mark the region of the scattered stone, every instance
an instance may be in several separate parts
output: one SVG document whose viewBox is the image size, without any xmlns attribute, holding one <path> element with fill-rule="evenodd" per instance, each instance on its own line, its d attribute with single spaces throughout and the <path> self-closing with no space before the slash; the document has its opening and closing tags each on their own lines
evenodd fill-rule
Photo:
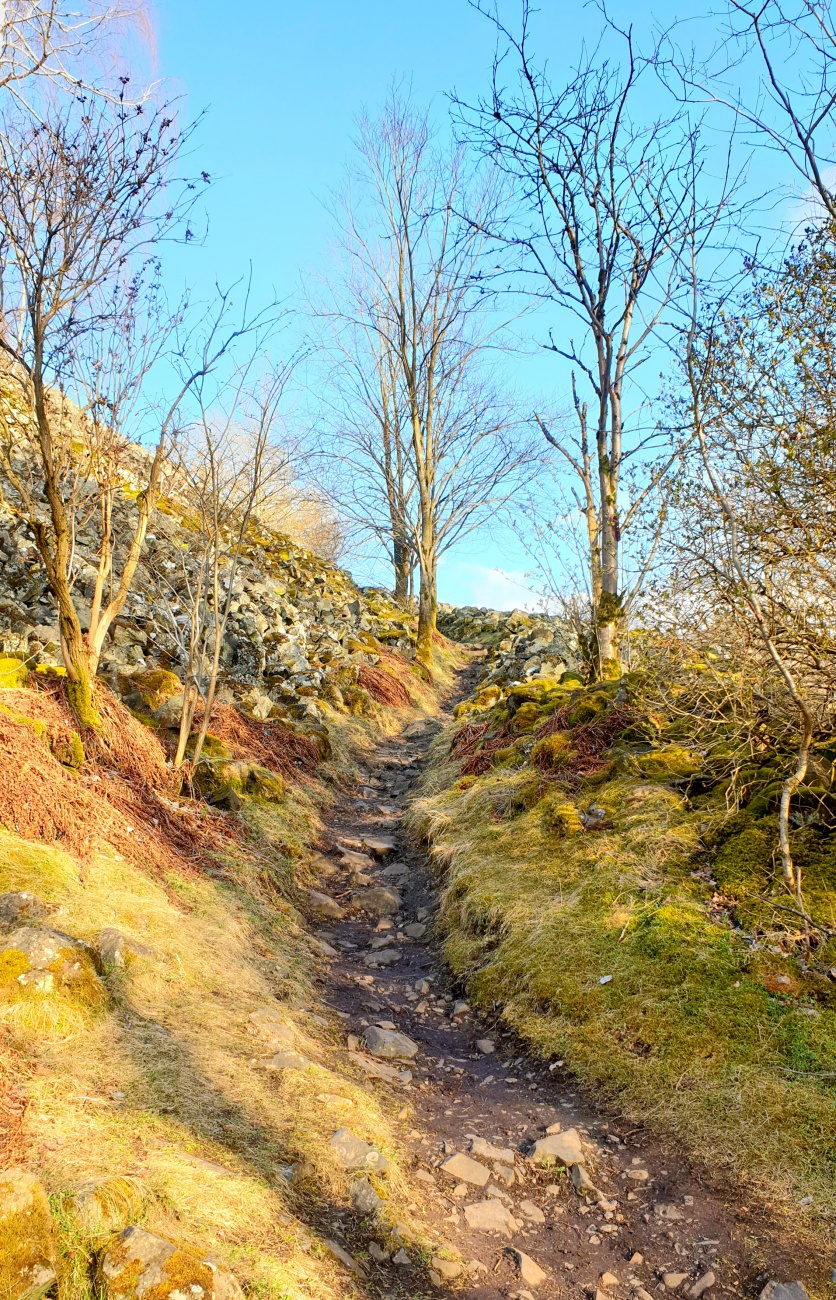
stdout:
<svg viewBox="0 0 836 1300">
<path fill-rule="evenodd" d="M 496 1049 L 495 1041 L 487 1038 L 476 1040 L 476 1047 L 481 1054 L 488 1055 L 494 1053 Z"/>
<path fill-rule="evenodd" d="M 333 920 L 341 920 L 345 914 L 343 908 L 330 896 L 315 889 L 309 888 L 303 891 L 307 898 L 310 907 L 313 912 L 324 919 Z"/>
<path fill-rule="evenodd" d="M 554 1122 L 548 1126 L 545 1131 L 547 1135 L 553 1135 L 562 1131 L 562 1124 L 559 1122 Z"/>
<path fill-rule="evenodd" d="M 373 1214 L 382 1206 L 382 1201 L 366 1177 L 360 1177 L 351 1184 L 350 1195 L 353 1207 L 361 1214 Z"/>
<path fill-rule="evenodd" d="M 0 1294 L 10 1300 L 37 1300 L 57 1282 L 56 1255 L 53 1234 L 53 1223 L 45 1191 L 33 1173 L 20 1167 L 0 1171 Z"/>
<path fill-rule="evenodd" d="M 489 1182 L 490 1174 L 487 1168 L 464 1153 L 455 1153 L 447 1158 L 441 1165 L 442 1171 L 452 1177 L 464 1182 L 483 1187 Z"/>
<path fill-rule="evenodd" d="M 361 1263 L 352 1256 L 338 1243 L 332 1239 L 325 1238 L 322 1243 L 329 1253 L 353 1273 L 359 1277 L 366 1278 L 366 1270 Z"/>
<path fill-rule="evenodd" d="M 700 1297 L 715 1284 L 716 1279 L 713 1271 L 708 1271 L 695 1281 L 693 1285 L 688 1289 L 687 1294 L 691 1300 L 699 1300 Z"/>
<path fill-rule="evenodd" d="M 109 927 L 102 930 L 98 935 L 94 946 L 100 960 L 123 970 L 134 959 L 142 957 L 152 957 L 156 955 L 153 949 L 125 935 L 116 928 Z"/>
<path fill-rule="evenodd" d="M 400 1070 L 395 1067 L 386 1065 L 379 1061 L 375 1061 L 355 1051 L 349 1051 L 349 1057 L 368 1074 L 398 1086 L 407 1086 L 411 1081 L 413 1076 L 410 1070 Z M 359 1039 L 356 1043 L 359 1047 Z"/>
<path fill-rule="evenodd" d="M 599 1279 L 599 1285 L 606 1290 L 611 1287 L 619 1285 L 619 1280 L 616 1276 L 609 1272 L 604 1272 Z"/>
<path fill-rule="evenodd" d="M 375 1261 L 379 1263 L 385 1262 L 389 1260 L 390 1254 L 385 1250 L 376 1242 L 373 1241 L 368 1244 L 368 1252 Z"/>
<path fill-rule="evenodd" d="M 465 1218 L 471 1230 L 489 1233 L 500 1233 L 508 1237 L 512 1236 L 518 1229 L 518 1224 L 502 1201 L 495 1198 L 491 1198 L 465 1207 Z"/>
<path fill-rule="evenodd" d="M 543 1211 L 533 1202 L 529 1200 L 524 1200 L 519 1203 L 518 1209 L 523 1218 L 530 1222 L 540 1224 L 544 1224 L 546 1220 Z"/>
<path fill-rule="evenodd" d="M 573 1185 L 577 1191 L 594 1193 L 600 1195 L 597 1188 L 593 1183 L 585 1167 L 581 1164 L 575 1164 L 570 1167 L 570 1177 Z"/>
<path fill-rule="evenodd" d="M 514 1184 L 516 1177 L 515 1170 L 511 1167 L 500 1162 L 494 1162 L 492 1168 L 494 1175 L 508 1187 Z"/>
<path fill-rule="evenodd" d="M 407 936 L 416 940 L 422 938 L 425 933 L 427 928 L 425 924 L 416 922 L 408 925 L 404 927 L 404 932 Z"/>
<path fill-rule="evenodd" d="M 194 1296 L 196 1300 L 244 1300 L 244 1292 L 231 1274 L 200 1254 L 139 1227 L 130 1226 L 113 1239 L 101 1257 L 98 1271 L 103 1300 L 140 1300 L 143 1296 L 154 1294 L 165 1300 L 176 1295 Z"/>
<path fill-rule="evenodd" d="M 418 1180 L 429 1184 L 436 1188 L 437 1185 L 436 1180 L 433 1175 L 429 1171 L 422 1168 L 419 1168 L 414 1171 L 414 1177 Z"/>
<path fill-rule="evenodd" d="M 145 1212 L 149 1198 L 148 1191 L 138 1179 L 127 1176 L 113 1176 L 87 1182 L 74 1193 L 73 1204 L 76 1216 L 88 1235 L 99 1236 L 121 1231 L 142 1217 Z"/>
<path fill-rule="evenodd" d="M 656 1202 L 653 1207 L 654 1213 L 657 1218 L 669 1221 L 683 1221 L 685 1217 L 680 1209 L 672 1204 L 668 1203 Z"/>
<path fill-rule="evenodd" d="M 666 1289 L 670 1291 L 676 1291 L 688 1278 L 688 1274 L 683 1272 L 667 1272 L 662 1275 L 662 1280 Z"/>
<path fill-rule="evenodd" d="M 367 854 L 351 850 L 342 850 L 341 863 L 343 867 L 349 868 L 357 872 L 363 873 L 373 870 L 375 865 L 373 859 Z"/>
<path fill-rule="evenodd" d="M 401 909 L 401 896 L 397 890 L 388 886 L 376 886 L 368 889 L 357 890 L 352 895 L 353 904 L 365 911 L 380 916 L 393 916 Z"/>
<path fill-rule="evenodd" d="M 365 837 L 363 840 L 364 847 L 371 853 L 378 857 L 384 857 L 395 850 L 396 844 L 394 840 L 390 837 L 381 836 L 379 837 Z"/>
<path fill-rule="evenodd" d="M 349 1169 L 358 1169 L 369 1168 L 381 1172 L 385 1171 L 389 1162 L 379 1151 L 344 1128 L 340 1128 L 333 1135 L 329 1143 L 330 1149 L 342 1167 Z"/>
<path fill-rule="evenodd" d="M 367 1050 L 374 1055 L 386 1059 L 411 1059 L 419 1052 L 418 1044 L 406 1035 L 396 1030 L 383 1029 L 377 1026 L 371 1026 L 365 1031 L 364 1039 Z"/>
<path fill-rule="evenodd" d="M 318 853 L 311 856 L 309 861 L 309 865 L 312 871 L 321 878 L 328 879 L 334 877 L 337 873 L 337 866 L 332 860 L 323 854 Z"/>
<path fill-rule="evenodd" d="M 460 1277 L 464 1271 L 464 1265 L 459 1261 L 445 1259 L 439 1256 L 434 1256 L 431 1261 L 431 1265 L 434 1271 L 445 1281 L 453 1281 Z"/>
<path fill-rule="evenodd" d="M 464 1000 L 457 1000 L 454 1004 L 452 1014 L 455 1019 L 469 1013 L 471 1009 L 470 1004 Z"/>
<path fill-rule="evenodd" d="M 392 1257 L 392 1262 L 401 1266 L 411 1266 L 411 1260 L 404 1249 L 400 1248 Z"/>
<path fill-rule="evenodd" d="M 325 940 L 312 936 L 308 936 L 308 941 L 311 947 L 325 957 L 333 958 L 339 955 L 337 950 Z"/>
<path fill-rule="evenodd" d="M 312 1062 L 306 1057 L 293 1049 L 284 1049 L 279 1051 L 265 1063 L 265 1068 L 274 1071 L 292 1070 L 303 1071 L 310 1069 Z"/>
<path fill-rule="evenodd" d="M 529 1158 L 533 1163 L 542 1164 L 558 1163 L 568 1166 L 584 1163 L 584 1154 L 579 1135 L 576 1129 L 571 1128 L 566 1131 L 548 1135 L 544 1138 L 537 1140 Z"/>
<path fill-rule="evenodd" d="M 271 1006 L 264 1006 L 247 1017 L 247 1029 L 259 1039 L 264 1056 L 271 1056 L 285 1048 L 292 1048 L 296 1040 L 296 1030 L 283 1019 L 281 1011 Z"/>
<path fill-rule="evenodd" d="M 401 958 L 401 952 L 397 949 L 391 947 L 368 953 L 363 959 L 364 965 L 368 967 L 377 967 L 390 965 L 398 962 Z"/>
<path fill-rule="evenodd" d="M 759 1300 L 809 1300 L 808 1292 L 800 1281 L 781 1283 L 775 1280 L 770 1280 L 759 1294 Z"/>
<path fill-rule="evenodd" d="M 521 1250 L 514 1249 L 513 1252 L 521 1280 L 528 1286 L 540 1286 L 548 1280 L 548 1276 L 533 1259 Z"/>
<path fill-rule="evenodd" d="M 429 980 L 425 979 L 419 979 L 413 984 L 414 991 L 420 995 L 426 995 L 430 993 L 431 989 L 431 984 Z"/>
<path fill-rule="evenodd" d="M 46 919 L 56 908 L 46 904 L 34 894 L 26 890 L 0 893 L 0 934 L 8 933 L 21 927 L 36 924 Z"/>
<path fill-rule="evenodd" d="M 629 1264 L 633 1266 L 639 1266 L 644 1262 L 644 1258 L 642 1254 L 638 1252 L 633 1252 L 628 1261 Z"/>
<path fill-rule="evenodd" d="M 481 1137 L 469 1135 L 470 1139 L 470 1150 L 473 1155 L 492 1160 L 498 1161 L 508 1165 L 513 1165 L 516 1153 L 510 1148 L 498 1148 Z"/>
<path fill-rule="evenodd" d="M 636 1169 L 631 1169 L 627 1171 L 627 1178 L 636 1182 L 641 1182 L 648 1181 L 649 1177 L 648 1171 L 645 1169 L 640 1168 Z"/>
</svg>

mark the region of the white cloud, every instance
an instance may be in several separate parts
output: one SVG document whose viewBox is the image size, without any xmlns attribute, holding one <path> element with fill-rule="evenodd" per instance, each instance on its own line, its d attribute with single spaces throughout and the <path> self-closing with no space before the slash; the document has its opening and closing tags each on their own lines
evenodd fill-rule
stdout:
<svg viewBox="0 0 836 1300">
<path fill-rule="evenodd" d="M 514 608 L 533 610 L 540 607 L 540 598 L 530 586 L 524 573 L 517 571 L 507 571 L 497 567 L 490 567 L 471 561 L 451 559 L 443 560 L 439 566 L 439 600 L 448 603 L 481 606 L 503 611 L 509 611 Z"/>
</svg>

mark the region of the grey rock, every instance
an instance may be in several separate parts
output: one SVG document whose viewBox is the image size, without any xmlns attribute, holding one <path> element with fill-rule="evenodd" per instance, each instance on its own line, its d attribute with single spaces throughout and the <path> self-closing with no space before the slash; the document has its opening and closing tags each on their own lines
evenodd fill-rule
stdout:
<svg viewBox="0 0 836 1300">
<path fill-rule="evenodd" d="M 338 1243 L 332 1239 L 323 1239 L 323 1244 L 330 1254 L 357 1276 L 365 1279 L 366 1271 L 362 1264 L 352 1256 Z"/>
<path fill-rule="evenodd" d="M 426 932 L 427 927 L 425 923 L 415 922 L 404 927 L 404 933 L 409 937 L 415 939 L 419 939 L 423 937 Z"/>
<path fill-rule="evenodd" d="M 498 1199 L 492 1198 L 465 1207 L 464 1214 L 469 1227 L 475 1231 L 480 1231 L 488 1233 L 499 1233 L 510 1238 L 518 1229 L 518 1224 L 506 1206 Z"/>
<path fill-rule="evenodd" d="M 330 896 L 312 888 L 308 888 L 304 891 L 312 911 L 317 915 L 327 920 L 338 920 L 344 918 L 345 912 L 336 901 Z"/>
<path fill-rule="evenodd" d="M 434 1256 L 431 1261 L 431 1266 L 436 1273 L 445 1281 L 454 1281 L 462 1275 L 465 1270 L 463 1262 L 445 1259 L 439 1256 Z"/>
<path fill-rule="evenodd" d="M 532 1258 L 521 1250 L 514 1249 L 513 1252 L 521 1280 L 528 1286 L 538 1287 L 548 1281 L 548 1276 Z"/>
<path fill-rule="evenodd" d="M 401 908 L 401 897 L 398 891 L 388 886 L 376 886 L 371 888 L 355 891 L 352 895 L 352 902 L 363 910 L 379 916 L 394 916 Z"/>
<path fill-rule="evenodd" d="M 392 1262 L 401 1266 L 411 1266 L 411 1261 L 408 1255 L 404 1249 L 400 1248 L 392 1257 Z"/>
<path fill-rule="evenodd" d="M 667 1272 L 662 1275 L 662 1282 L 667 1290 L 672 1291 L 678 1290 L 688 1278 L 688 1274 L 684 1272 Z"/>
<path fill-rule="evenodd" d="M 25 890 L 0 893 L 0 934 L 4 934 L 24 926 L 35 924 L 46 919 L 56 909 L 46 904 L 34 894 Z"/>
<path fill-rule="evenodd" d="M 296 1033 L 292 1026 L 285 1022 L 281 1013 L 276 1008 L 262 1008 L 248 1016 L 248 1029 L 258 1038 L 263 1055 L 273 1055 L 283 1049 L 293 1048 L 296 1040 Z"/>
<path fill-rule="evenodd" d="M 488 1183 L 490 1176 L 489 1170 L 483 1165 L 466 1154 L 458 1152 L 445 1159 L 441 1166 L 442 1171 L 459 1182 L 464 1182 L 483 1187 Z"/>
<path fill-rule="evenodd" d="M 411 1071 L 384 1064 L 382 1061 L 372 1059 L 363 1055 L 355 1050 L 349 1050 L 349 1058 L 368 1074 L 373 1077 L 377 1077 L 397 1086 L 407 1086 L 411 1081 L 413 1076 Z M 359 1039 L 356 1044 L 359 1046 Z"/>
<path fill-rule="evenodd" d="M 529 1200 L 522 1200 L 519 1204 L 518 1208 L 521 1215 L 526 1221 L 539 1224 L 544 1224 L 546 1220 L 543 1211 L 533 1202 Z"/>
<path fill-rule="evenodd" d="M 598 1190 L 592 1181 L 584 1165 L 580 1164 L 574 1164 L 570 1166 L 570 1177 L 573 1185 L 577 1191 L 587 1191 L 591 1193 L 598 1194 Z"/>
<path fill-rule="evenodd" d="M 713 1271 L 708 1271 L 697 1279 L 688 1290 L 687 1293 L 691 1300 L 700 1300 L 701 1295 L 715 1285 L 716 1279 Z"/>
<path fill-rule="evenodd" d="M 384 857 L 395 850 L 396 846 L 394 839 L 384 836 L 377 837 L 365 837 L 363 841 L 364 847 L 377 857 Z"/>
<path fill-rule="evenodd" d="M 305 1071 L 312 1067 L 310 1060 L 297 1051 L 290 1049 L 282 1049 L 269 1059 L 265 1066 L 268 1070 L 279 1071 L 288 1070 Z"/>
<path fill-rule="evenodd" d="M 329 1143 L 332 1153 L 343 1168 L 352 1169 L 370 1168 L 383 1173 L 388 1166 L 388 1160 L 373 1147 L 344 1128 L 340 1128 L 333 1135 Z"/>
<path fill-rule="evenodd" d="M 364 957 L 364 965 L 371 967 L 379 967 L 393 964 L 399 961 L 401 957 L 400 951 L 395 948 L 385 948 L 378 951 L 372 952 L 368 954 Z"/>
<path fill-rule="evenodd" d="M 476 1047 L 482 1054 L 487 1055 L 494 1053 L 496 1049 L 495 1041 L 487 1038 L 483 1038 L 476 1041 Z"/>
<path fill-rule="evenodd" d="M 361 1214 L 373 1214 L 381 1207 L 382 1201 L 367 1178 L 362 1177 L 355 1180 L 351 1185 L 350 1194 L 352 1205 Z"/>
<path fill-rule="evenodd" d="M 483 1138 L 478 1136 L 470 1135 L 471 1139 L 470 1146 L 471 1153 L 482 1158 L 500 1162 L 509 1165 L 514 1165 L 515 1153 L 512 1148 L 500 1148 L 492 1144 Z"/>
<path fill-rule="evenodd" d="M 471 1009 L 469 1003 L 464 1000 L 457 1000 L 454 1004 L 452 1014 L 455 1019 L 469 1013 Z"/>
<path fill-rule="evenodd" d="M 117 929 L 109 927 L 102 930 L 97 937 L 95 944 L 95 949 L 101 961 L 123 969 L 133 960 L 139 957 L 152 957 L 156 955 L 153 949 L 125 935 Z"/>
<path fill-rule="evenodd" d="M 809 1300 L 808 1292 L 800 1281 L 782 1283 L 772 1279 L 763 1289 L 759 1296 L 759 1300 Z"/>
<path fill-rule="evenodd" d="M 579 1135 L 576 1129 L 572 1128 L 562 1132 L 548 1135 L 544 1138 L 536 1141 L 529 1158 L 533 1162 L 539 1164 L 558 1163 L 568 1166 L 584 1163 L 584 1154 Z"/>
<path fill-rule="evenodd" d="M 418 1044 L 406 1035 L 395 1030 L 382 1029 L 377 1026 L 370 1026 L 365 1032 L 364 1040 L 367 1049 L 372 1055 L 386 1059 L 412 1059 L 418 1052 Z"/>
</svg>

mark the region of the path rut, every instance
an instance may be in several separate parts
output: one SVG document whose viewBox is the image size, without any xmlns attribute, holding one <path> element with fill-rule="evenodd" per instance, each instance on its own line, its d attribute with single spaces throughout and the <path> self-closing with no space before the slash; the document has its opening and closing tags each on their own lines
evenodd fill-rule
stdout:
<svg viewBox="0 0 836 1300">
<path fill-rule="evenodd" d="M 428 861 L 399 825 L 432 737 L 451 715 L 444 713 L 437 720 L 411 726 L 376 750 L 355 790 L 343 796 L 332 811 L 322 848 L 337 868 L 325 887 L 346 909 L 345 919 L 317 931 L 339 954 L 330 962 L 324 998 L 343 1021 L 347 1050 L 368 1059 L 362 1036 L 371 1025 L 402 1031 L 419 1045 L 414 1061 L 383 1063 L 412 1074 L 408 1085 L 369 1079 L 368 1087 L 390 1094 L 389 1109 L 399 1115 L 405 1167 L 411 1170 L 416 1205 L 439 1246 L 459 1256 L 463 1265 L 459 1277 L 441 1277 L 440 1267 L 371 1259 L 367 1288 L 372 1295 L 437 1294 L 450 1284 L 474 1300 L 606 1294 L 640 1300 L 676 1295 L 685 1298 L 757 1295 L 769 1278 L 788 1280 L 805 1275 L 797 1248 L 782 1240 L 764 1211 L 742 1204 L 738 1195 L 712 1180 L 710 1152 L 702 1169 L 690 1166 L 680 1155 L 581 1089 L 560 1063 L 534 1060 L 497 1024 L 487 1024 L 461 1005 L 463 997 L 446 975 L 433 931 L 434 893 Z M 586 1171 L 601 1195 L 577 1190 L 564 1171 L 535 1167 L 525 1153 L 553 1125 L 576 1130 L 584 1146 Z M 440 1168 L 452 1153 L 471 1153 L 474 1137 L 506 1151 L 501 1158 L 472 1153 L 488 1176 L 484 1188 Z M 365 888 L 396 888 L 402 902 L 395 915 L 379 918 L 372 908 L 360 908 Z M 370 1220 L 338 1220 L 328 1228 L 349 1250 L 369 1243 Z M 507 1210 L 505 1233 L 477 1230 L 473 1205 L 497 1202 Z M 340 859 L 380 836 L 394 840 L 394 851 L 370 855 L 372 863 Z M 476 1045 L 489 1039 L 496 1049 L 487 1053 Z M 537 1265 L 520 1264 L 520 1251 Z"/>
</svg>

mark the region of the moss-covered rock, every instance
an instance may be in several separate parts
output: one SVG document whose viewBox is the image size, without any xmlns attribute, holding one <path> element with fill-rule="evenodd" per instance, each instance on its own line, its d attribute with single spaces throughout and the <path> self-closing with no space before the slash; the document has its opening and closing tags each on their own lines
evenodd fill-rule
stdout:
<svg viewBox="0 0 836 1300">
<path fill-rule="evenodd" d="M 147 1188 L 135 1177 L 115 1175 L 85 1183 L 75 1193 L 72 1199 L 72 1209 L 85 1235 L 92 1237 L 108 1235 L 123 1230 L 144 1216 L 150 1198 Z"/>
<path fill-rule="evenodd" d="M 0 657 L 0 689 L 18 689 L 25 686 L 28 678 L 28 667 L 22 660 L 12 657 Z"/>
<path fill-rule="evenodd" d="M 557 732 L 536 742 L 531 751 L 531 759 L 533 764 L 545 770 L 558 771 L 568 766 L 575 754 L 572 747 L 571 736 L 568 732 Z"/>
<path fill-rule="evenodd" d="M 57 1280 L 52 1218 L 44 1189 L 34 1175 L 24 1168 L 18 1167 L 0 1172 L 0 1295 L 5 1300 L 37 1300 L 53 1287 Z"/>
<path fill-rule="evenodd" d="M 537 804 L 544 830 L 559 835 L 572 835 L 582 833 L 584 828 L 578 810 L 570 798 L 561 790 L 552 790 Z"/>
<path fill-rule="evenodd" d="M 98 1279 L 103 1300 L 180 1300 L 183 1296 L 193 1300 L 244 1300 L 244 1293 L 232 1274 L 190 1249 L 138 1227 L 132 1226 L 125 1229 L 105 1250 L 99 1262 Z"/>
<path fill-rule="evenodd" d="M 0 944 L 0 992 L 7 994 L 23 991 L 33 994 L 47 995 L 62 989 L 68 990 L 83 1001 L 97 1004 L 105 998 L 105 990 L 98 976 L 93 951 L 84 943 L 61 932 L 38 926 L 24 926 L 10 933 Z"/>
<path fill-rule="evenodd" d="M 124 701 L 128 707 L 154 713 L 165 703 L 183 691 L 183 686 L 179 678 L 173 673 L 161 668 L 157 668 L 136 673 L 123 680 L 125 691 Z"/>
<path fill-rule="evenodd" d="M 285 790 L 283 778 L 278 774 L 258 765 L 253 765 L 250 769 L 245 784 L 245 793 L 270 801 L 278 801 L 283 797 Z"/>
</svg>

